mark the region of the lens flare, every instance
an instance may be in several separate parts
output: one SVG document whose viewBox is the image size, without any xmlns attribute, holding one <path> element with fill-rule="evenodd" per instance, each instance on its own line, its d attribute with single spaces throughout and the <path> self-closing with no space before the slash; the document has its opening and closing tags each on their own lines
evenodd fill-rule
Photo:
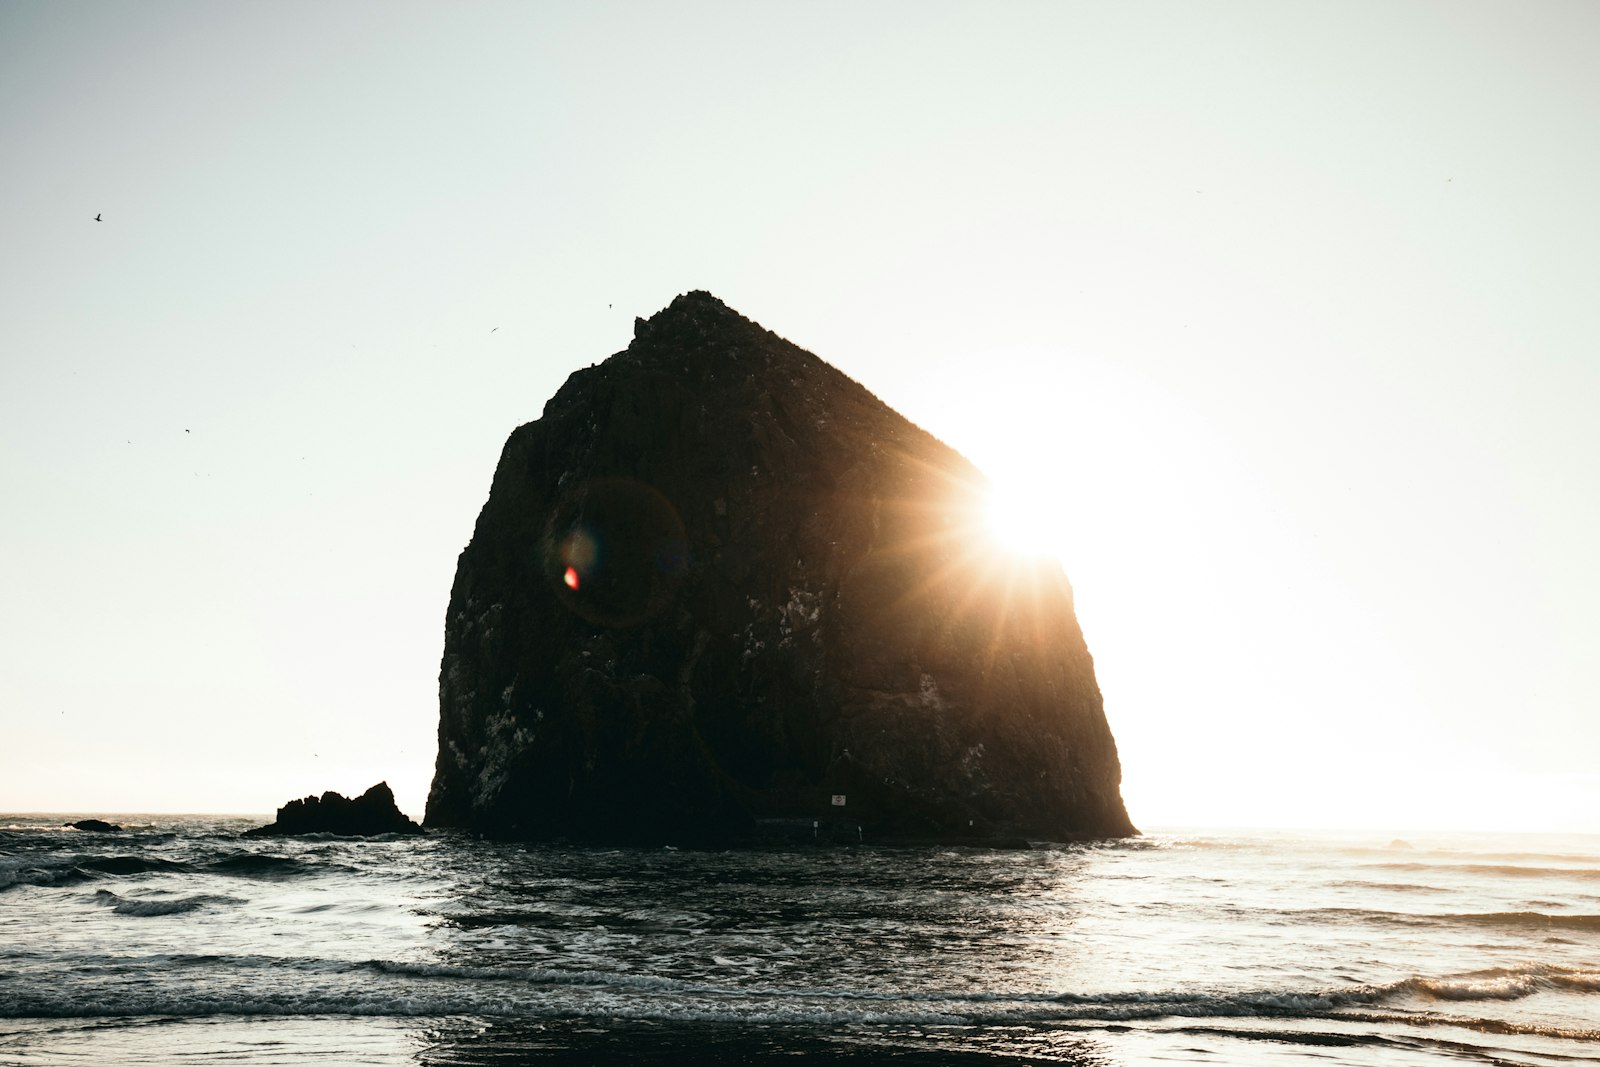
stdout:
<svg viewBox="0 0 1600 1067">
<path fill-rule="evenodd" d="M 559 505 L 557 528 L 567 531 L 547 547 L 550 579 L 559 583 L 562 604 L 590 622 L 611 626 L 633 626 L 657 614 L 674 596 L 687 570 L 686 534 L 674 506 L 654 487 L 632 479 L 606 478 L 583 483 Z"/>
</svg>

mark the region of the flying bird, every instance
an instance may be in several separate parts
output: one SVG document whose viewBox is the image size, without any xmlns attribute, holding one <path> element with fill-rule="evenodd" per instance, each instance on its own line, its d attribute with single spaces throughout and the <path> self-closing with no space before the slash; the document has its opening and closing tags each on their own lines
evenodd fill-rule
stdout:
<svg viewBox="0 0 1600 1067">
<path fill-rule="evenodd" d="M 101 218 L 101 213 L 97 213 L 93 220 L 98 222 L 103 221 L 102 216 Z"/>
</svg>

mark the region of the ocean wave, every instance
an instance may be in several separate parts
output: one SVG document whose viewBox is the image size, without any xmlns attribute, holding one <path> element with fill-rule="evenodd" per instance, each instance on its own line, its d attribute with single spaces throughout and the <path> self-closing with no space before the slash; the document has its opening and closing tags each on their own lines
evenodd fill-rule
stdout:
<svg viewBox="0 0 1600 1067">
<path fill-rule="evenodd" d="M 1533 866 L 1511 863 L 1470 863 L 1448 862 L 1443 863 L 1401 862 L 1366 864 L 1367 869 L 1417 873 L 1469 874 L 1491 878 L 1558 878 L 1582 881 L 1600 881 L 1600 869 L 1592 867 Z"/>
<path fill-rule="evenodd" d="M 1412 978 L 1387 988 L 1390 995 L 1420 994 L 1441 1000 L 1472 1001 L 1516 1000 L 1547 990 L 1581 993 L 1600 993 L 1600 970 L 1584 970 L 1532 963 L 1524 967 L 1487 969 L 1443 978 Z"/>
<path fill-rule="evenodd" d="M 1327 883 L 1330 887 L 1363 890 L 1376 890 L 1388 892 L 1427 894 L 1447 894 L 1453 892 L 1449 888 L 1412 882 L 1381 882 L 1362 879 L 1346 879 Z"/>
<path fill-rule="evenodd" d="M 1573 865 L 1592 868 L 1600 865 L 1600 855 L 1591 849 L 1575 849 L 1567 851 L 1448 850 L 1431 850 L 1422 854 L 1426 856 L 1437 856 L 1444 862 L 1465 860 L 1487 864 L 1533 864 L 1542 866 L 1554 864 Z"/>
<path fill-rule="evenodd" d="M 1566 928 L 1590 930 L 1600 930 L 1600 914 L 1578 913 L 1550 913 L 1531 911 L 1451 914 L 1427 917 L 1442 921 L 1522 928 Z"/>
<path fill-rule="evenodd" d="M 1272 997 L 1241 1001 L 1151 999 L 1140 1003 L 1122 1003 L 1046 1010 L 1037 1006 L 897 1003 L 884 1005 L 841 1002 L 828 1005 L 721 1000 L 599 998 L 589 1004 L 530 997 L 490 997 L 471 991 L 302 990 L 269 992 L 125 994 L 99 999 L 88 995 L 66 1000 L 30 991 L 10 1000 L 1 1016 L 13 1018 L 56 1018 L 246 1016 L 295 1017 L 307 1016 L 420 1018 L 454 1016 L 531 1020 L 573 1020 L 729 1024 L 744 1026 L 1017 1026 L 1117 1027 L 1165 1019 L 1223 1021 L 1289 1021 L 1427 1028 L 1447 1027 L 1587 1042 L 1600 1042 L 1600 1029 L 1413 1012 L 1358 1010 L 1299 1010 L 1295 998 Z"/>
<path fill-rule="evenodd" d="M 80 868 L 73 863 L 38 864 L 22 861 L 17 863 L 0 863 L 0 891 L 27 885 L 48 887 L 77 884 L 100 877 L 97 873 Z"/>
<path fill-rule="evenodd" d="M 294 857 L 250 852 L 241 852 L 215 859 L 204 864 L 202 869 L 209 873 L 270 880 L 289 878 L 310 874 L 323 865 L 314 866 Z"/>
<path fill-rule="evenodd" d="M 1419 871 L 1467 871 L 1491 875 L 1507 872 L 1516 877 L 1519 872 L 1575 873 L 1581 877 L 1600 877 L 1600 855 L 1592 847 L 1593 835 L 1583 844 L 1574 840 L 1572 849 L 1520 850 L 1469 847 L 1418 847 L 1399 839 L 1386 843 L 1248 836 L 1214 836 L 1162 835 L 1152 838 L 1129 839 L 1153 847 L 1181 851 L 1258 853 L 1264 860 L 1296 853 L 1369 861 L 1368 866 Z M 1115 846 L 1126 847 L 1121 841 Z"/>
<path fill-rule="evenodd" d="M 644 991 L 700 993 L 721 993 L 727 990 L 651 974 L 565 970 L 524 966 L 487 966 L 376 960 L 368 960 L 358 966 L 383 974 L 427 978 L 442 978 L 503 981 L 550 987 L 558 986 L 611 987 Z"/>
<path fill-rule="evenodd" d="M 1426 926 L 1483 926 L 1519 929 L 1553 929 L 1600 930 L 1600 914 L 1528 911 L 1506 912 L 1418 912 L 1329 907 L 1288 911 L 1279 914 L 1294 922 L 1309 922 L 1319 924 L 1362 924 L 1409 927 Z"/>
<path fill-rule="evenodd" d="M 75 855 L 30 859 L 0 855 L 0 891 L 15 885 L 61 886 L 103 878 L 116 878 L 150 874 L 204 873 L 263 880 L 280 880 L 318 873 L 347 872 L 352 868 L 336 864 L 310 863 L 293 857 L 249 852 L 239 852 L 206 861 L 182 862 L 154 856 L 125 854 Z"/>
<path fill-rule="evenodd" d="M 542 986 L 598 987 L 687 994 L 783 1000 L 987 1004 L 1006 1002 L 1185 1015 L 1313 1015 L 1351 1007 L 1380 1005 L 1418 994 L 1457 1001 L 1514 999 L 1545 990 L 1600 994 L 1600 971 L 1531 962 L 1517 967 L 1488 969 L 1438 977 L 1417 976 L 1387 984 L 1354 986 L 1332 990 L 1223 993 L 1182 991 L 1090 994 L 1059 992 L 834 989 L 822 987 L 735 988 L 632 972 L 584 971 L 532 966 L 490 966 L 373 959 L 357 962 L 306 959 L 293 962 L 311 970 L 368 971 L 398 977 L 480 980 Z"/>
<path fill-rule="evenodd" d="M 186 872 L 192 869 L 188 864 L 153 857 L 132 855 L 105 855 L 79 858 L 77 867 L 99 873 L 118 876 L 157 872 Z"/>
<path fill-rule="evenodd" d="M 13 856 L 0 856 L 0 891 L 18 885 L 53 886 L 71 885 L 106 877 L 118 877 L 157 872 L 185 872 L 192 869 L 186 864 L 153 857 L 119 854 L 104 855 L 72 855 L 29 859 Z"/>
<path fill-rule="evenodd" d="M 119 914 L 144 917 L 182 914 L 215 904 L 241 904 L 246 902 L 238 898 L 212 894 L 200 894 L 187 897 L 167 899 L 147 898 L 126 898 L 107 890 L 98 890 L 95 894 L 96 903 L 111 907 L 114 913 Z"/>
<path fill-rule="evenodd" d="M 1187 990 L 1091 993 L 1036 991 L 871 991 L 819 988 L 748 988 L 683 981 L 652 975 L 419 961 L 197 956 L 142 961 L 140 973 L 157 976 L 174 967 L 185 973 L 179 990 L 159 981 L 110 991 L 29 983 L 13 991 L 0 987 L 0 1017 L 201 1016 L 474 1016 L 730 1023 L 745 1025 L 974 1025 L 1115 1026 L 1164 1019 L 1182 1020 L 1365 1023 L 1419 1027 L 1445 1026 L 1600 1042 L 1600 1030 L 1458 1013 L 1469 1003 L 1515 1000 L 1545 991 L 1584 995 L 1600 994 L 1600 971 L 1537 963 L 1330 990 Z M 105 903 L 199 905 L 200 897 L 177 901 L 126 901 L 104 892 Z M 1432 1003 L 1449 1003 L 1456 1015 L 1434 1012 Z"/>
</svg>

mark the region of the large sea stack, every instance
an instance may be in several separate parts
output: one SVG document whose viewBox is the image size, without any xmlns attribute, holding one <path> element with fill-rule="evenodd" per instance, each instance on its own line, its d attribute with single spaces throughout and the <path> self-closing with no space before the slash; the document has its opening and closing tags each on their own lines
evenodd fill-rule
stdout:
<svg viewBox="0 0 1600 1067">
<path fill-rule="evenodd" d="M 1066 577 L 1057 562 L 1008 556 L 986 535 L 981 517 L 986 481 L 970 463 L 824 361 L 737 314 L 708 293 L 691 292 L 636 327 L 628 349 L 570 376 L 537 419 L 511 433 L 450 592 L 440 683 L 439 753 L 425 823 L 507 837 L 676 843 L 735 841 L 786 832 L 871 840 L 1063 839 L 1133 834 L 1120 794 L 1120 765 Z"/>
</svg>

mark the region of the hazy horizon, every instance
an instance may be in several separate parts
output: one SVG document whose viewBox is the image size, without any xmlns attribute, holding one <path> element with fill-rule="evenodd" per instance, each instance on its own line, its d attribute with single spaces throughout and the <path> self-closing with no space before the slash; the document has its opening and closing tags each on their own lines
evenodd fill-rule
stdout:
<svg viewBox="0 0 1600 1067">
<path fill-rule="evenodd" d="M 1072 580 L 1136 825 L 1600 831 L 1600 454 L 1591 409 L 1600 389 L 1600 89 L 1589 54 L 1600 11 L 1585 3 L 815 4 L 803 7 L 460 4 L 99 5 L 11 0 L 0 17 L 0 482 L 6 509 L 0 567 L 0 811 L 269 814 L 291 798 L 390 782 L 402 810 L 420 819 L 436 753 L 437 678 L 450 583 L 509 432 L 535 417 L 568 374 L 627 347 L 633 321 L 696 288 L 832 363 L 1025 498 Z"/>
</svg>

